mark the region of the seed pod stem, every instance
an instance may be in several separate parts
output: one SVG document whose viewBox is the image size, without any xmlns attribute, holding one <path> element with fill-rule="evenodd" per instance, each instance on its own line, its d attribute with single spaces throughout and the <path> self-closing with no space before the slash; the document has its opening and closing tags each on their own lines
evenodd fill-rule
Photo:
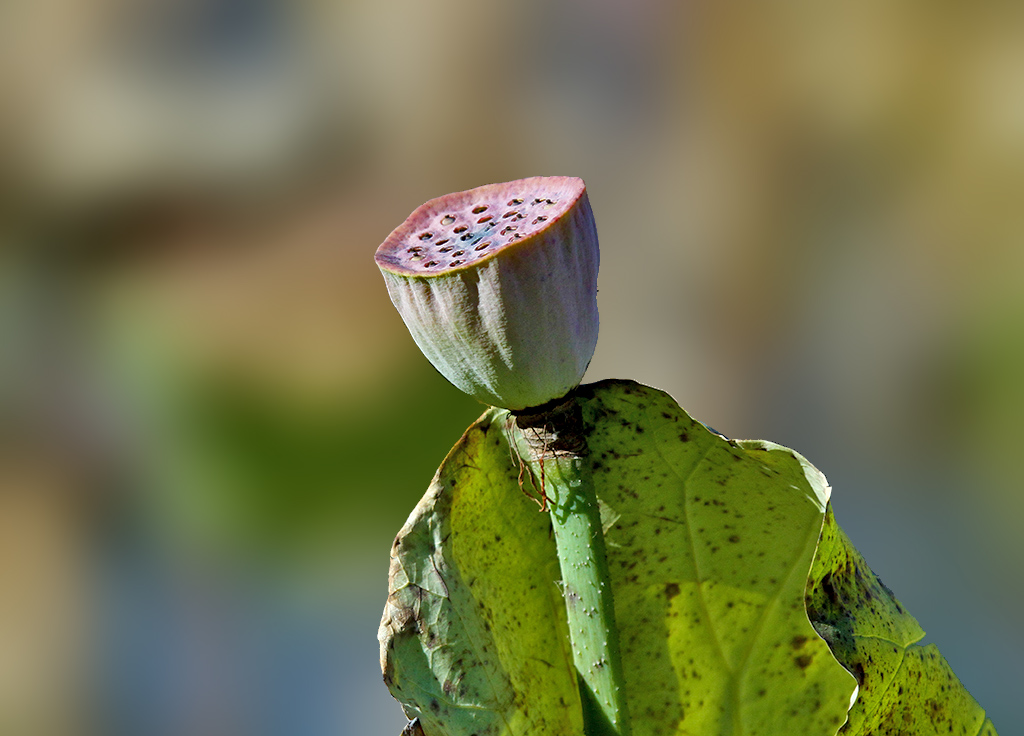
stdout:
<svg viewBox="0 0 1024 736">
<path fill-rule="evenodd" d="M 585 732 L 589 736 L 627 736 L 631 733 L 610 578 L 598 502 L 593 483 L 580 405 L 571 393 L 568 398 L 546 412 L 534 409 L 514 415 L 510 425 L 510 440 L 519 456 L 528 468 L 535 487 L 548 504 L 559 559 L 569 630 L 584 709 Z"/>
</svg>

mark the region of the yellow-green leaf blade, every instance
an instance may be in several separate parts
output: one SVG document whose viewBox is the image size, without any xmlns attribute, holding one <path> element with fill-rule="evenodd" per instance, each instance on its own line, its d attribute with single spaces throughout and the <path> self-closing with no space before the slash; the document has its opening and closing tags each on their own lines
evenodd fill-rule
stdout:
<svg viewBox="0 0 1024 736">
<path fill-rule="evenodd" d="M 810 625 L 804 609 L 804 587 L 822 523 L 824 490 L 811 488 L 806 462 L 790 451 L 768 443 L 731 443 L 687 416 L 667 394 L 628 382 L 608 382 L 588 387 L 592 429 L 589 436 L 596 489 L 608 516 L 616 518 L 606 536 L 634 734 L 834 734 L 845 718 L 854 684 Z"/>
<path fill-rule="evenodd" d="M 579 698 L 565 632 L 564 611 L 556 584 L 557 564 L 546 517 L 521 494 L 495 411 L 488 412 L 472 426 L 446 459 L 427 492 L 399 534 L 392 552 L 391 589 L 380 632 L 385 681 L 410 718 L 417 717 L 426 736 L 526 736 L 530 734 L 579 734 L 582 730 Z"/>
<path fill-rule="evenodd" d="M 920 646 L 925 631 L 873 572 L 836 523 L 831 508 L 827 510 L 820 544 L 808 582 L 808 612 L 815 626 L 830 643 L 834 656 L 858 679 L 859 691 L 843 733 L 852 736 L 894 736 L 911 733 L 920 736 L 956 735 L 960 736 L 995 735 L 995 729 L 981 707 L 959 681 L 935 645 Z"/>
</svg>

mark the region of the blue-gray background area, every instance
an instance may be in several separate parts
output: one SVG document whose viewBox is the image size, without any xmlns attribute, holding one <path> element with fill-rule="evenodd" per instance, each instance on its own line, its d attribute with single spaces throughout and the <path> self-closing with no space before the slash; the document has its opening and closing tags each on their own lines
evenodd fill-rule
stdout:
<svg viewBox="0 0 1024 736">
<path fill-rule="evenodd" d="M 837 520 L 879 575 L 914 614 L 1004 735 L 1024 731 L 1018 695 L 1024 664 L 1024 498 L 1018 460 L 1024 435 L 1024 210 L 1023 15 L 1012 4 L 967 2 L 803 7 L 780 1 L 571 0 L 300 3 L 272 0 L 29 3 L 0 22 L 2 69 L 19 83 L 0 85 L 0 645 L 0 716 L 5 732 L 62 736 L 396 736 L 405 721 L 380 680 L 376 640 L 391 542 L 446 453 L 484 408 L 448 385 L 417 352 L 371 259 L 376 246 L 420 203 L 450 191 L 540 174 L 584 177 L 601 237 L 601 338 L 586 379 L 629 378 L 668 391 L 695 417 L 731 437 L 769 439 L 799 450 L 830 478 Z"/>
</svg>

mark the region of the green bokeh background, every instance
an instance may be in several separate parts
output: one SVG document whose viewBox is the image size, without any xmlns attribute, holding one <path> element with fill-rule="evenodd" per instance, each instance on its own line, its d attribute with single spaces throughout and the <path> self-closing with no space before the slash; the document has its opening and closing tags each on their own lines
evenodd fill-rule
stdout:
<svg viewBox="0 0 1024 736">
<path fill-rule="evenodd" d="M 601 339 L 587 378 L 628 377 L 668 391 L 694 416 L 732 437 L 770 439 L 801 451 L 830 478 L 838 521 L 868 561 L 909 608 L 1004 734 L 1022 730 L 1016 690 L 1023 680 L 1024 504 L 1018 459 L 1024 434 L 1024 93 L 1024 17 L 1005 3 L 875 3 L 817 8 L 794 3 L 672 2 L 379 3 L 216 0 L 139 4 L 55 0 L 0 10 L 0 643 L 0 729 L 7 734 L 395 734 L 403 719 L 378 678 L 375 633 L 385 594 L 389 543 L 445 454 L 482 408 L 447 385 L 419 355 L 388 299 L 371 257 L 376 246 L 419 203 L 446 192 L 536 174 L 578 175 L 586 179 L 602 242 Z"/>
</svg>

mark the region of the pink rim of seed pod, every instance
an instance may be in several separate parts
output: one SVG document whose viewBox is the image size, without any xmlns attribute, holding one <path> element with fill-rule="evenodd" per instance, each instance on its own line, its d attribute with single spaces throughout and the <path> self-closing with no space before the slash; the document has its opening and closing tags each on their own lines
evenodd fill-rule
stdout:
<svg viewBox="0 0 1024 736">
<path fill-rule="evenodd" d="M 421 205 L 377 248 L 375 260 L 384 277 L 391 298 L 421 350 L 440 373 L 460 389 L 487 404 L 513 410 L 538 406 L 563 396 L 580 383 L 592 357 L 598 337 L 597 283 L 599 256 L 597 232 L 583 180 L 572 177 L 534 177 L 448 194 Z"/>
</svg>

